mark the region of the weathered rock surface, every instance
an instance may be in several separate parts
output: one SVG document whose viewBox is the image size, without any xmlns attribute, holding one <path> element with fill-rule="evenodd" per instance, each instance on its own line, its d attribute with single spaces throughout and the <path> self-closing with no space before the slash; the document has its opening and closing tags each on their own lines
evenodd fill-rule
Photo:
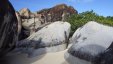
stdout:
<svg viewBox="0 0 113 64">
<path fill-rule="evenodd" d="M 17 33 L 18 26 L 17 17 L 16 19 L 15 11 L 13 7 L 9 1 L 7 0 L 0 0 L 0 61 L 1 61 L 1 57 L 2 58 L 1 56 L 5 56 L 5 55 L 13 49 L 15 44 L 17 40 L 17 35 L 18 31 Z M 4 64 L 2 63 L 0 62 L 1 64 Z"/>
<path fill-rule="evenodd" d="M 22 23 L 21 24 L 22 20 L 21 17 L 19 13 L 20 12 L 16 12 L 16 16 L 18 21 L 18 34 L 20 34 L 21 33 Z"/>
<path fill-rule="evenodd" d="M 34 29 L 37 29 L 40 25 L 41 27 L 41 23 L 38 18 L 34 18 L 36 19 L 32 18 L 30 19 L 23 19 L 26 21 L 22 22 L 22 25 L 26 30 L 31 31 Z"/>
<path fill-rule="evenodd" d="M 27 8 L 24 8 L 19 11 L 19 12 L 22 18 L 30 18 L 31 11 Z"/>
<path fill-rule="evenodd" d="M 96 33 L 101 30 L 109 30 L 105 27 L 107 26 L 104 26 L 93 21 L 92 21 L 90 22 L 89 22 L 83 26 L 77 29 L 73 35 L 71 39 L 70 37 L 70 43 L 73 43 L 82 42 L 89 37 L 95 33 Z"/>
<path fill-rule="evenodd" d="M 24 18 L 25 22 L 22 22 L 22 24 L 23 28 L 29 32 L 30 34 L 28 35 L 32 35 L 31 34 L 36 32 L 36 30 L 37 32 L 39 28 L 40 29 L 47 25 L 51 23 L 51 22 L 46 23 L 42 24 L 42 21 L 41 23 L 39 18 L 32 18 L 30 19 L 25 19 Z M 26 21 L 27 21 L 27 22 L 26 23 Z"/>
<path fill-rule="evenodd" d="M 31 36 L 29 35 L 35 32 L 38 28 L 41 28 L 39 27 L 43 25 L 47 23 L 44 23 L 44 19 L 40 17 L 43 15 L 39 14 L 30 12 L 30 10 L 26 8 L 22 8 L 24 9 L 20 10 L 20 12 L 22 20 L 22 26 L 25 30 L 26 31 L 29 33 L 31 33 L 29 34 L 25 34 L 29 36 Z"/>
<path fill-rule="evenodd" d="M 57 5 L 53 7 L 48 9 L 44 9 L 40 11 L 36 12 L 39 14 L 42 14 L 44 17 L 47 23 L 48 22 L 49 22 L 62 21 L 60 20 L 65 21 L 66 19 L 66 18 L 73 14 L 77 14 L 78 13 L 72 6 L 68 6 L 65 4 L 61 4 Z"/>
<path fill-rule="evenodd" d="M 92 21 L 90 22 L 89 22 L 82 27 L 77 30 L 74 34 L 71 40 L 73 41 L 71 41 L 73 45 L 70 47 L 68 51 L 65 55 L 66 60 L 71 64 L 108 64 L 108 63 L 107 59 L 112 60 L 113 60 L 113 56 L 112 51 L 113 53 L 113 46 L 110 45 L 113 44 L 112 41 L 113 43 L 113 27 L 106 26 Z M 111 64 L 112 64 L 112 61 L 108 62 Z M 106 57 L 108 56 L 112 56 L 112 57 Z"/>
<path fill-rule="evenodd" d="M 29 54 L 30 57 L 37 55 L 39 55 L 49 52 L 53 52 L 62 50 L 66 49 L 66 48 L 68 44 L 68 39 L 70 31 L 70 27 L 71 27 L 69 23 L 67 22 L 58 21 L 56 22 L 55 22 L 51 24 L 44 27 L 35 33 L 34 33 L 28 37 L 28 38 L 21 41 L 17 44 L 17 50 L 21 51 L 21 52 Z"/>
</svg>

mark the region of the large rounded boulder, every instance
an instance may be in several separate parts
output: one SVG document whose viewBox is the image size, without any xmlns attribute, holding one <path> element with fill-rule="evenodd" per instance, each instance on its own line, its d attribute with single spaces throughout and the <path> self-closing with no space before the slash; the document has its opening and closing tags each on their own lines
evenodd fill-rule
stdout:
<svg viewBox="0 0 113 64">
<path fill-rule="evenodd" d="M 9 52 L 14 49 L 15 44 L 17 40 L 17 34 L 18 24 L 17 19 L 15 13 L 15 11 L 13 7 L 9 1 L 7 0 L 0 0 L 0 60 L 1 62 L 1 58 L 7 54 Z M 0 62 L 2 64 L 4 63 L 2 63 Z"/>
<path fill-rule="evenodd" d="M 49 52 L 53 52 L 60 51 L 66 49 L 66 48 L 68 44 L 68 39 L 70 31 L 70 29 L 71 25 L 67 22 L 58 21 L 53 23 L 52 23 L 44 27 L 35 33 L 34 33 L 28 37 L 29 38 L 23 40 L 19 42 L 18 41 L 17 48 L 16 50 L 21 51 L 21 52 L 29 54 L 30 57 L 37 56 L 35 55 L 39 55 Z"/>
<path fill-rule="evenodd" d="M 82 27 L 77 30 L 74 34 L 70 42 L 72 42 L 73 45 L 71 46 L 65 55 L 65 59 L 71 64 L 112 64 L 112 61 L 109 60 L 113 60 L 113 42 L 112 44 L 113 40 L 113 27 L 108 26 L 104 25 L 91 21 L 92 22 L 89 22 Z"/>
<path fill-rule="evenodd" d="M 92 21 L 91 21 L 87 23 L 81 27 L 76 30 L 72 37 L 71 39 L 70 37 L 70 43 L 73 43 L 82 42 L 86 39 L 88 38 L 86 37 L 89 37 L 95 33 L 101 30 L 106 30 L 106 26 L 104 26 L 96 22 Z"/>
</svg>

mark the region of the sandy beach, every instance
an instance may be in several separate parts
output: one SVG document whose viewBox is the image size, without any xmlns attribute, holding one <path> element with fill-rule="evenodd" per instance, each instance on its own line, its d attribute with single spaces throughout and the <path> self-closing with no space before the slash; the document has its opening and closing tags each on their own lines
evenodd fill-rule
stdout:
<svg viewBox="0 0 113 64">
<path fill-rule="evenodd" d="M 16 55 L 8 57 L 7 56 L 8 62 L 8 63 L 13 64 L 69 64 L 65 61 L 64 57 L 64 53 L 68 50 L 63 50 L 65 51 L 56 52 L 46 53 L 45 55 L 41 55 L 36 57 L 31 58 L 27 58 L 27 55 L 22 55 L 24 54 L 20 55 Z"/>
</svg>

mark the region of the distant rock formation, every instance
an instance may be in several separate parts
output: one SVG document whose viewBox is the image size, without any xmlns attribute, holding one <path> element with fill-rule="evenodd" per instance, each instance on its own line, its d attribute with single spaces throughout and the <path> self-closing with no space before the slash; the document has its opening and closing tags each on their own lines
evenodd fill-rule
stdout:
<svg viewBox="0 0 113 64">
<path fill-rule="evenodd" d="M 44 27 L 35 33 L 34 33 L 28 37 L 28 38 L 21 41 L 17 44 L 17 49 L 15 49 L 23 53 L 26 53 L 30 56 L 28 57 L 32 57 L 38 55 L 44 54 L 48 52 L 53 52 L 60 51 L 66 49 L 66 48 L 68 44 L 69 35 L 71 27 L 71 25 L 67 22 L 66 22 L 59 21 L 55 22 L 51 24 Z"/>
<path fill-rule="evenodd" d="M 65 4 L 61 4 L 57 5 L 53 7 L 48 9 L 44 9 L 40 11 L 37 12 L 37 13 L 42 15 L 42 17 L 43 15 L 46 21 L 44 22 L 50 22 L 61 21 L 61 20 L 65 21 L 67 17 L 68 18 L 70 15 L 74 14 L 77 14 L 78 13 L 72 6 L 68 6 Z"/>
<path fill-rule="evenodd" d="M 90 22 L 89 22 L 82 27 L 78 28 L 77 30 L 72 37 L 71 41 L 70 41 L 73 45 L 70 47 L 68 51 L 65 55 L 65 59 L 71 64 L 84 64 L 82 63 L 87 64 L 113 64 L 111 63 L 113 62 L 108 60 L 113 60 L 113 45 L 112 47 L 113 43 L 112 44 L 113 40 L 113 27 L 106 26 L 92 21 Z"/>
<path fill-rule="evenodd" d="M 28 8 L 24 8 L 19 11 L 20 15 L 22 19 L 22 27 L 29 32 L 27 34 L 29 37 L 32 33 L 36 32 L 36 30 L 40 28 L 40 26 L 48 24 L 52 22 L 59 21 L 66 21 L 66 20 L 69 16 L 73 14 L 77 14 L 77 12 L 73 7 L 69 6 L 68 6 L 65 4 L 61 4 L 57 5 L 53 7 L 48 9 L 44 9 L 40 11 L 34 13 L 29 10 Z"/>
</svg>

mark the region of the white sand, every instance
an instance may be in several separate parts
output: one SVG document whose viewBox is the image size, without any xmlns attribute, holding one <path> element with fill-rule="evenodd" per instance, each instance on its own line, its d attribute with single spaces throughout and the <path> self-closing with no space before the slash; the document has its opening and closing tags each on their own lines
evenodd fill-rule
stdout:
<svg viewBox="0 0 113 64">
<path fill-rule="evenodd" d="M 39 56 L 31 58 L 27 58 L 26 55 L 17 55 L 10 57 L 8 57 L 8 62 L 9 60 L 10 64 L 69 64 L 65 61 L 64 57 L 64 53 L 68 50 L 65 50 L 63 51 L 51 53 L 48 53 L 44 55 Z"/>
</svg>

